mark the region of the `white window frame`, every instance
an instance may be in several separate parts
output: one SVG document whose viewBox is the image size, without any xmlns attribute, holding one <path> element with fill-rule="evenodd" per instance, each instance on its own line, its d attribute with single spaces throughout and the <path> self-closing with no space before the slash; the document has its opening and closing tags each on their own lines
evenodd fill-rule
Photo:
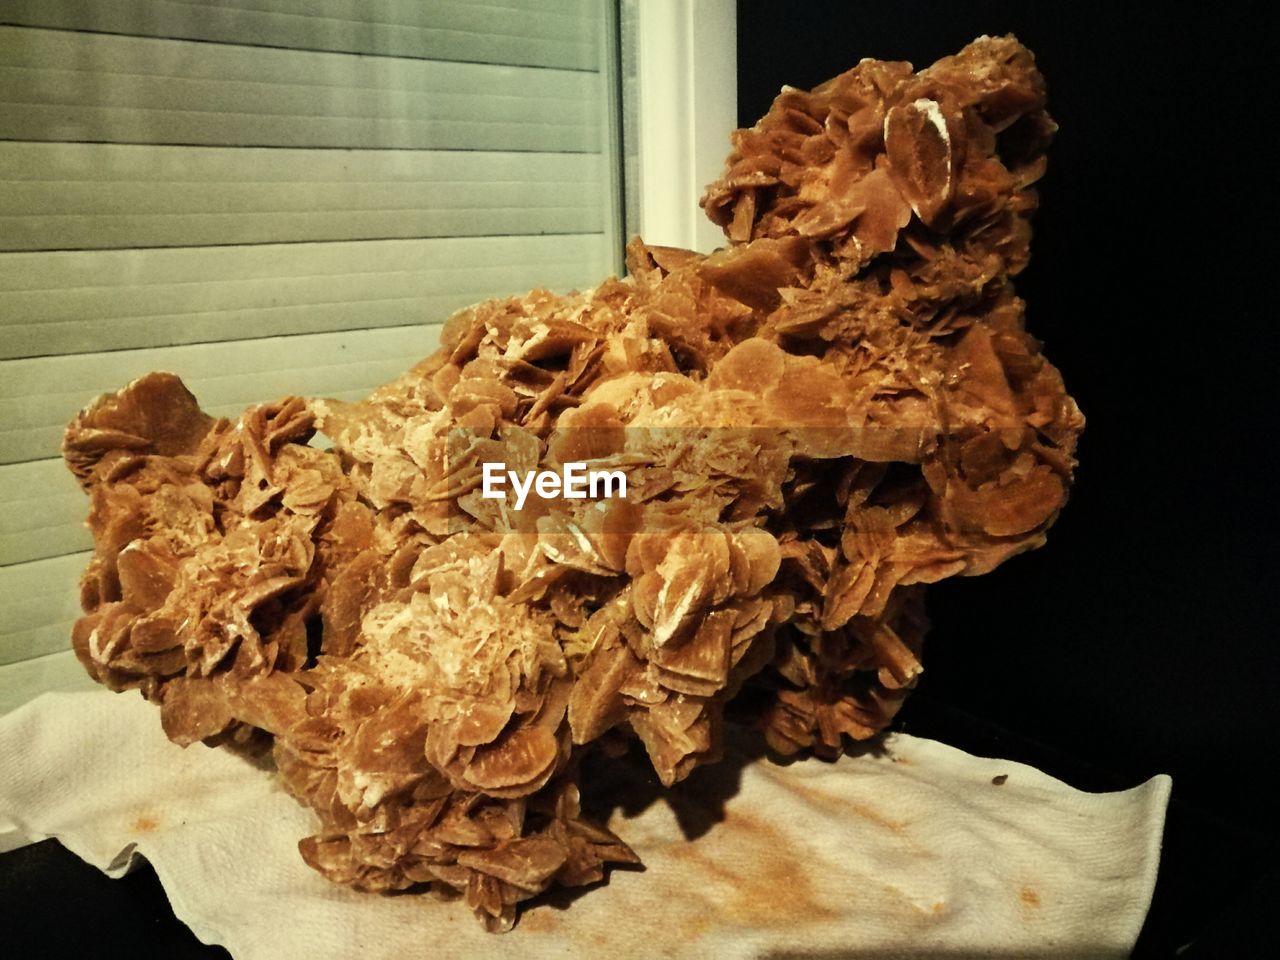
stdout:
<svg viewBox="0 0 1280 960">
<path fill-rule="evenodd" d="M 709 252 L 727 243 L 721 229 L 709 220 L 697 204 L 707 184 L 719 177 L 730 148 L 729 134 L 737 125 L 736 3 L 732 0 L 623 0 L 632 6 L 635 37 L 626 39 L 635 44 L 637 62 L 636 147 L 639 182 L 639 225 L 639 232 L 647 242 Z"/>
</svg>

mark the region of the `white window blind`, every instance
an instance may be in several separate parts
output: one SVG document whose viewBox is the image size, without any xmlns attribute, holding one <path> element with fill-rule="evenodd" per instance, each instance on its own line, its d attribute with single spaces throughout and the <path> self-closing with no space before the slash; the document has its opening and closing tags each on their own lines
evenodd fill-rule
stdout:
<svg viewBox="0 0 1280 960">
<path fill-rule="evenodd" d="M 0 0 L 0 711 L 40 690 L 81 683 L 81 672 L 67 648 L 77 608 L 75 579 L 87 560 L 86 501 L 57 457 L 62 425 L 94 396 L 155 368 L 180 374 L 210 413 L 229 415 L 250 404 L 290 393 L 356 398 L 434 349 L 440 322 L 462 305 L 540 285 L 562 290 L 592 285 L 620 267 L 622 189 L 618 140 L 617 13 L 613 0 Z"/>
</svg>

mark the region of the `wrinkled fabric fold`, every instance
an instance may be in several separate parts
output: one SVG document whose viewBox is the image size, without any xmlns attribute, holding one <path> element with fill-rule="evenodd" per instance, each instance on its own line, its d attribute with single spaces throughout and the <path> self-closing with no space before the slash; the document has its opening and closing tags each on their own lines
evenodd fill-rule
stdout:
<svg viewBox="0 0 1280 960">
<path fill-rule="evenodd" d="M 140 855 L 156 869 L 176 915 L 205 942 L 224 944 L 237 960 L 390 960 L 429 951 L 441 960 L 516 955 L 537 960 L 573 956 L 724 958 L 867 956 L 889 959 L 946 956 L 1115 960 L 1129 955 L 1151 899 L 1170 784 L 1167 776 L 1119 793 L 1084 794 L 1025 765 L 972 756 L 942 744 L 897 733 L 863 755 L 783 766 L 754 762 L 750 740 L 730 735 L 724 761 L 672 793 L 657 793 L 637 764 L 612 767 L 603 787 L 621 801 L 605 824 L 646 852 L 644 871 L 619 871 L 574 904 L 536 899 L 511 937 L 495 938 L 458 914 L 456 904 L 418 897 L 371 895 L 327 883 L 298 860 L 293 837 L 309 828 L 310 814 L 285 795 L 270 772 L 224 749 L 180 748 L 165 739 L 144 701 L 93 692 L 46 695 L 0 719 L 0 817 L 18 821 L 32 840 L 52 836 L 90 863 L 117 877 Z M 535 882 L 559 857 L 547 843 L 530 842 L 473 855 L 478 866 L 512 884 Z"/>
</svg>

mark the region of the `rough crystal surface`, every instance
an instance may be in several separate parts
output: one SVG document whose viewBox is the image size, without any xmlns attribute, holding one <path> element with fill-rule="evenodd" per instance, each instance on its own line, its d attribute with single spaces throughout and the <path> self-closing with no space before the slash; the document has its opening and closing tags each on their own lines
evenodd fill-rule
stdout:
<svg viewBox="0 0 1280 960">
<path fill-rule="evenodd" d="M 808 92 L 787 88 L 754 128 L 736 131 L 725 171 L 702 202 L 729 242 L 712 256 L 631 242 L 627 276 L 565 297 L 542 290 L 461 310 L 446 323 L 438 351 L 358 404 L 293 397 L 249 408 L 235 422 L 207 417 L 176 376 L 156 372 L 87 407 L 66 430 L 64 456 L 88 493 L 95 554 L 84 576 L 75 651 L 96 680 L 155 700 L 174 741 L 270 742 L 285 787 L 317 813 L 319 829 L 299 845 L 305 861 L 333 880 L 376 892 L 422 885 L 462 897 L 492 930 L 510 928 L 520 902 L 555 884 L 582 885 L 635 854 L 613 833 L 581 816 L 577 781 L 586 750 L 618 751 L 637 736 L 665 784 L 718 757 L 725 704 L 745 688 L 773 749 L 831 754 L 884 728 L 921 672 L 923 585 L 946 577 L 986 573 L 1009 556 L 1040 545 L 1067 496 L 1082 416 L 1029 333 L 1011 280 L 1027 263 L 1034 190 L 1054 128 L 1031 54 L 1011 38 L 983 38 L 918 74 L 907 64 L 868 61 Z M 520 513 L 478 493 L 483 462 L 525 471 L 583 461 L 627 474 L 626 500 L 550 501 L 534 496 Z M 332 448 L 309 445 L 318 430 Z"/>
</svg>

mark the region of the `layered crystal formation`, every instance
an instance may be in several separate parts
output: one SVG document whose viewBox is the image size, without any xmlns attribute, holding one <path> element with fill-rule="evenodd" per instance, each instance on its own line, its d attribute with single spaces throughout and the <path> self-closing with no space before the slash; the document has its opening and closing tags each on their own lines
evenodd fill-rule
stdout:
<svg viewBox="0 0 1280 960">
<path fill-rule="evenodd" d="M 63 454 L 89 495 L 95 553 L 84 578 L 74 649 L 95 680 L 155 700 L 173 741 L 270 743 L 285 787 L 317 813 L 318 831 L 299 845 L 304 859 L 330 879 L 375 892 L 422 886 L 463 898 L 492 930 L 511 927 L 519 903 L 553 885 L 585 885 L 636 855 L 613 833 L 581 816 L 578 786 L 587 751 L 616 756 L 636 737 L 667 785 L 717 757 L 726 703 L 748 704 L 775 751 L 833 753 L 884 728 L 921 672 L 924 585 L 950 576 L 983 574 L 1014 554 L 1039 546 L 1066 498 L 1083 418 L 1025 326 L 1012 278 L 1026 265 L 1035 190 L 1053 128 L 1031 54 L 1011 38 L 983 38 L 918 74 L 908 64 L 868 61 L 809 92 L 787 88 L 755 127 L 735 132 L 726 170 L 702 201 L 729 241 L 712 256 L 631 242 L 627 277 L 564 296 L 545 291 L 479 304 L 448 319 L 438 351 L 358 404 L 292 397 L 250 408 L 234 422 L 206 416 L 176 376 L 153 373 L 94 403 L 68 426 Z M 626 498 L 531 499 L 522 511 L 479 492 L 485 462 L 527 471 L 580 462 L 626 474 Z"/>
</svg>

